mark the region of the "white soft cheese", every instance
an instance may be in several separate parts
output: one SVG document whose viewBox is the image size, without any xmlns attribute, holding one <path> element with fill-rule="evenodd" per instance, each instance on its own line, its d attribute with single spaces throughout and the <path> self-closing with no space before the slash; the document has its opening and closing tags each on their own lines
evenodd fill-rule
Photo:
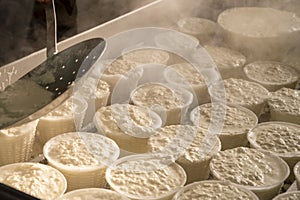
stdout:
<svg viewBox="0 0 300 200">
<path fill-rule="evenodd" d="M 258 121 L 257 116 L 251 111 L 245 108 L 240 106 L 228 105 L 222 105 L 216 104 L 212 109 L 212 104 L 211 103 L 207 104 L 204 104 L 195 108 L 190 114 L 190 118 L 194 125 L 207 129 L 211 126 L 218 126 L 223 125 L 219 137 L 222 143 L 222 148 L 223 150 L 240 146 L 246 146 L 248 142 L 247 137 L 249 130 L 256 126 Z"/>
<path fill-rule="evenodd" d="M 113 189 L 118 192 L 132 198 L 137 199 L 157 198 L 161 196 L 168 195 L 173 192 L 173 193 L 181 186 L 185 183 L 186 176 L 184 170 L 175 163 L 163 166 L 158 167 L 158 164 L 163 162 L 156 159 L 145 159 L 141 158 L 137 160 L 128 160 L 116 165 L 116 166 L 111 168 L 106 175 L 108 182 Z"/>
<path fill-rule="evenodd" d="M 161 118 L 164 125 L 179 124 L 183 119 L 186 113 L 188 108 L 193 101 L 193 97 L 192 93 L 187 90 L 170 85 L 158 83 L 151 82 L 141 85 L 132 92 L 131 96 L 131 100 L 134 105 L 136 105 L 150 108 L 152 110 L 158 114 Z"/>
<path fill-rule="evenodd" d="M 178 30 L 184 33 L 194 35 L 192 36 L 197 36 L 201 41 L 205 41 L 205 39 L 209 39 L 206 37 L 211 37 L 215 35 L 217 31 L 218 27 L 218 25 L 214 22 L 210 20 L 202 18 L 193 17 L 190 17 L 181 19 L 177 22 L 177 26 Z"/>
<path fill-rule="evenodd" d="M 231 78 L 223 81 L 219 84 L 224 84 L 226 102 L 230 104 L 233 104 L 242 106 L 247 108 L 251 110 L 257 115 L 258 115 L 262 112 L 265 102 L 269 96 L 269 93 L 267 89 L 260 85 L 254 82 L 247 81 L 242 79 L 237 79 Z M 217 89 L 212 91 L 213 95 L 221 101 L 224 97 L 220 95 L 220 91 Z"/>
<path fill-rule="evenodd" d="M 221 147 L 219 139 L 214 135 L 209 135 L 205 129 L 198 128 L 194 126 L 186 125 L 173 125 L 169 126 L 166 126 L 162 128 L 155 134 L 150 137 L 148 143 L 150 152 L 159 152 L 164 155 L 174 156 L 175 158 L 179 156 L 179 160 L 191 163 L 197 163 L 204 160 L 209 160 L 213 155 L 217 154 Z"/>
<path fill-rule="evenodd" d="M 228 80 L 224 80 L 224 84 L 226 93 L 226 99 L 228 103 L 237 104 L 243 104 L 250 105 L 259 103 L 264 102 L 269 95 L 268 91 L 262 86 L 253 82 L 247 81 L 240 79 L 226 79 Z"/>
<path fill-rule="evenodd" d="M 184 34 L 181 34 L 176 31 L 166 31 L 155 36 L 154 40 L 156 45 L 159 47 L 179 51 L 185 50 L 189 50 L 196 47 L 199 43 L 198 39 L 192 36 Z"/>
<path fill-rule="evenodd" d="M 258 61 L 249 64 L 245 66 L 244 71 L 246 75 L 249 79 L 258 83 L 266 87 L 269 91 L 273 91 L 285 86 L 295 87 L 295 85 L 298 80 L 298 74 L 296 70 L 289 66 L 285 64 L 277 62 L 265 61 Z"/>
<path fill-rule="evenodd" d="M 243 147 L 236 148 L 219 152 L 218 155 L 213 158 L 210 165 L 213 174 L 217 179 L 230 181 L 234 183 L 239 184 L 246 186 L 268 186 L 282 182 L 287 176 L 288 168 L 284 167 L 285 166 L 284 162 L 277 157 L 257 150 Z"/>
<path fill-rule="evenodd" d="M 63 133 L 72 132 L 76 130 L 76 128 L 80 128 L 82 125 L 86 110 L 88 106 L 86 101 L 80 95 L 75 98 L 71 97 L 64 102 L 56 108 L 44 116 L 40 118 L 37 127 L 37 133 L 39 141 L 43 144 L 47 142 L 51 138 L 55 136 Z"/>
<path fill-rule="evenodd" d="M 245 189 L 246 188 L 239 187 L 228 182 L 218 181 L 200 181 L 202 182 L 197 182 L 186 186 L 180 191 L 176 195 L 173 200 L 189 200 L 193 199 L 210 200 L 212 199 L 217 200 L 226 200 L 230 199 L 241 200 L 255 200 L 259 199 L 250 191 Z"/>
<path fill-rule="evenodd" d="M 112 191 L 112 190 L 96 188 L 89 188 L 85 189 L 80 189 L 69 192 L 62 196 L 59 200 L 128 200 L 126 197 L 122 196 L 116 192 Z"/>
<path fill-rule="evenodd" d="M 279 35 L 295 32 L 300 30 L 300 18 L 295 14 L 290 12 L 278 10 L 271 8 L 247 7 L 243 7 L 241 8 L 237 8 L 229 9 L 220 14 L 218 19 L 218 23 L 225 29 L 233 32 L 237 34 L 246 35 L 251 37 L 258 38 L 264 37 L 265 38 L 270 37 L 281 36 Z"/>
<path fill-rule="evenodd" d="M 246 58 L 244 55 L 237 51 L 228 48 L 210 45 L 203 46 L 216 65 L 221 74 L 222 78 L 225 79 L 232 77 L 241 77 L 242 75 L 242 69 L 246 62 Z"/>
<path fill-rule="evenodd" d="M 96 113 L 94 118 L 94 122 L 99 132 L 100 132 L 116 141 L 119 146 L 125 150 L 130 151 L 139 152 L 146 148 L 147 138 L 151 135 L 155 133 L 156 129 L 161 126 L 161 120 L 158 115 L 146 108 L 141 107 L 127 104 L 113 104 L 113 105 L 105 107 L 100 108 Z M 132 145 L 133 142 L 136 145 Z"/>
<path fill-rule="evenodd" d="M 55 118 L 72 117 L 77 110 L 77 112 L 84 109 L 85 105 L 86 104 L 79 102 L 81 101 L 73 101 L 73 98 L 70 98 L 65 101 L 65 102 L 43 117 L 43 118 L 48 119 Z"/>
<path fill-rule="evenodd" d="M 68 167 L 84 168 L 95 167 L 100 167 L 108 165 L 118 158 L 119 154 L 119 150 L 117 145 L 110 139 L 98 134 L 94 133 L 78 133 L 74 132 L 72 133 L 68 133 L 57 136 L 48 141 L 44 147 L 44 154 L 46 154 L 47 159 L 51 159 L 51 163 L 56 163 L 63 166 Z"/>
<path fill-rule="evenodd" d="M 128 53 L 126 53 L 121 57 L 125 60 L 126 60 L 137 63 L 142 64 L 156 63 L 161 64 L 167 64 L 168 61 L 170 56 L 169 55 L 166 51 L 161 50 L 157 49 L 138 49 L 140 50 L 135 50 Z"/>
<path fill-rule="evenodd" d="M 56 199 L 64 193 L 66 188 L 66 180 L 60 172 L 49 166 L 44 165 L 35 163 L 19 163 L 5 166 L 1 168 L 0 173 L 0 182 L 8 185 L 17 189 L 33 196 L 41 199 L 52 200 Z"/>
<path fill-rule="evenodd" d="M 300 162 L 298 162 L 294 167 L 293 171 L 296 178 L 297 188 L 300 189 Z"/>
<path fill-rule="evenodd" d="M 298 116 L 300 116 L 300 91 L 287 88 L 283 88 L 273 93 L 272 94 L 271 98 L 268 100 L 268 104 L 272 110 L 273 109 L 275 112 L 286 113 L 290 115 Z"/>
<path fill-rule="evenodd" d="M 185 89 L 189 91 L 191 91 L 194 96 L 194 104 L 201 104 L 206 103 L 210 101 L 210 97 L 208 92 L 207 87 L 205 80 L 205 78 L 201 72 L 197 70 L 194 66 L 188 63 L 184 62 L 183 62 L 178 63 L 173 65 L 170 65 L 164 72 L 164 76 L 167 82 L 173 85 L 175 85 Z"/>
<path fill-rule="evenodd" d="M 125 102 L 129 97 L 130 93 L 136 86 L 139 80 L 143 74 L 143 68 L 137 66 L 140 64 L 130 60 L 122 59 L 119 58 L 115 60 L 105 60 L 98 64 L 98 65 L 95 69 L 95 75 L 102 80 L 108 83 L 110 87 L 110 92 L 108 100 L 108 104 L 112 104 L 115 102 Z"/>
<path fill-rule="evenodd" d="M 80 124 L 77 122 L 78 120 L 81 124 L 81 119 L 84 127 L 85 126 L 92 123 L 93 118 L 95 111 L 101 107 L 105 106 L 108 104 L 108 100 L 110 95 L 110 85 L 105 81 L 97 79 L 99 78 L 94 78 L 90 76 L 85 79 L 81 79 L 82 83 L 79 82 L 74 94 L 77 98 L 84 99 L 87 103 L 87 107 L 85 113 L 80 116 L 80 118 L 77 118 L 76 124 L 76 125 Z"/>
<path fill-rule="evenodd" d="M 151 153 L 160 157 L 170 157 L 183 167 L 187 175 L 187 183 L 196 182 L 194 181 L 204 180 L 209 177 L 209 164 L 212 157 L 218 153 L 221 149 L 221 144 L 219 138 L 215 135 L 209 134 L 207 130 L 199 128 L 194 126 L 186 125 L 173 125 L 169 126 L 166 126 L 161 129 L 154 135 L 149 138 L 148 146 Z"/>
<path fill-rule="evenodd" d="M 169 66 L 171 71 L 172 70 L 173 70 L 179 74 L 175 77 L 182 78 L 173 80 L 172 79 L 172 77 L 167 77 L 167 78 L 172 80 L 174 83 L 178 83 L 177 84 L 182 82 L 186 84 L 197 85 L 205 85 L 205 81 L 203 77 L 199 71 L 192 65 L 188 63 L 180 63 Z"/>
<path fill-rule="evenodd" d="M 225 42 L 231 47 L 241 51 L 246 55 L 248 60 L 278 60 L 284 58 L 287 53 L 293 48 L 297 46 L 297 41 L 299 37 L 300 27 L 300 18 L 295 13 L 266 7 L 236 7 L 223 11 L 218 17 L 218 23 L 222 29 Z"/>
<path fill-rule="evenodd" d="M 262 123 L 257 126 L 251 130 L 251 134 L 249 136 L 250 143 L 257 147 L 265 150 L 270 151 L 280 156 L 281 155 L 289 154 L 291 155 L 296 154 L 300 154 L 300 137 L 299 133 L 300 129 L 300 126 L 295 124 L 290 123 L 278 122 L 268 122 L 266 123 Z"/>
<path fill-rule="evenodd" d="M 257 123 L 257 118 L 255 114 L 249 110 L 239 106 L 227 105 L 224 108 L 220 105 L 215 105 L 212 109 L 212 104 L 211 103 L 207 104 L 204 104 L 195 108 L 195 110 L 191 112 L 191 119 L 194 125 L 202 127 L 208 129 L 210 125 L 215 123 L 219 123 L 224 120 L 223 125 L 222 130 L 220 134 L 225 135 L 230 135 L 247 134 L 249 130 L 253 128 Z M 222 109 L 226 109 L 224 114 L 225 114 L 224 119 L 222 113 L 217 111 L 221 111 Z M 214 117 L 214 119 L 211 119 L 212 114 Z"/>
<path fill-rule="evenodd" d="M 129 60 L 123 59 L 117 59 L 108 65 L 105 69 L 103 73 L 105 75 L 123 75 L 135 69 L 138 65 L 136 62 L 133 62 Z"/>
<path fill-rule="evenodd" d="M 110 87 L 107 82 L 106 82 L 102 80 L 98 80 L 94 78 L 90 77 L 88 77 L 88 78 L 84 80 L 81 86 L 78 86 L 78 87 L 76 92 L 80 92 L 78 93 L 83 97 L 87 99 L 92 99 L 101 98 L 104 96 L 108 96 L 110 91 Z"/>
<path fill-rule="evenodd" d="M 131 99 L 135 105 L 150 107 L 154 105 L 158 105 L 162 106 L 166 110 L 180 107 L 183 103 L 183 101 L 177 93 L 172 89 L 171 88 L 161 84 L 152 83 L 146 84 L 145 84 L 140 87 L 136 90 L 135 91 L 131 97 Z"/>
<path fill-rule="evenodd" d="M 273 200 L 299 200 L 300 198 L 300 193 L 299 191 L 295 191 L 293 192 L 287 192 L 279 195 L 274 198 Z"/>
<path fill-rule="evenodd" d="M 158 128 L 160 123 L 159 120 L 153 112 L 146 108 L 131 105 L 127 104 L 115 104 L 110 106 L 101 108 L 97 112 L 96 117 L 100 120 L 101 128 L 104 133 L 109 133 L 122 132 L 132 136 L 141 137 L 147 137 L 155 132 L 156 128 Z"/>
</svg>

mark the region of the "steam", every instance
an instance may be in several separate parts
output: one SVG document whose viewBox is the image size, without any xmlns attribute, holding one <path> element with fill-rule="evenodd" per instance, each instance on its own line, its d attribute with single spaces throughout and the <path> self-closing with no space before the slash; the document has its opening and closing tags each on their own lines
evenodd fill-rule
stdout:
<svg viewBox="0 0 300 200">
<path fill-rule="evenodd" d="M 213 0 L 164 0 L 163 4 L 167 9 L 160 8 L 152 15 L 161 16 L 159 21 L 153 22 L 153 25 L 161 26 L 170 28 L 176 26 L 176 22 L 181 18 L 192 16 L 216 20 L 218 16 L 223 10 L 234 7 L 247 7 L 251 6 L 266 7 L 270 7 L 282 10 L 293 12 L 300 16 L 300 0 Z M 39 39 L 38 42 L 34 42 L 34 45 L 26 43 L 25 36 L 28 29 L 30 20 L 32 15 L 27 13 L 32 13 L 33 9 L 33 1 L 27 0 L 18 5 L 17 1 L 1 1 L 0 8 L 2 14 L 3 20 L 0 36 L 2 39 L 2 47 L 0 51 L 0 66 L 17 59 L 44 47 L 45 47 L 45 27 L 35 27 L 33 34 Z M 155 1 L 156 0 L 124 0 L 120 1 L 102 0 L 90 0 L 88 1 L 77 1 L 78 14 L 77 18 L 78 32 L 81 32 L 96 26 L 116 17 Z M 141 18 L 135 20 L 142 20 L 151 18 L 151 16 L 141 16 Z M 15 30 L 12 32 L 6 32 L 11 28 Z M 4 13 L 11 13 L 14 15 L 12 16 Z M 14 14 L 18 12 L 18 16 Z M 121 25 L 125 27 L 127 25 Z"/>
</svg>

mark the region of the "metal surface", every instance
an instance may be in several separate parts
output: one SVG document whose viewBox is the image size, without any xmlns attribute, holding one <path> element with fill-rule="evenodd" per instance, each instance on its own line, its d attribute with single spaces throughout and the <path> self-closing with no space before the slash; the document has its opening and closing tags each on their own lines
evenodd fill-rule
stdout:
<svg viewBox="0 0 300 200">
<path fill-rule="evenodd" d="M 87 72 L 99 57 L 103 51 L 105 47 L 105 41 L 101 38 L 94 38 L 80 43 L 73 46 L 61 52 L 50 57 L 44 62 L 26 75 L 23 77 L 34 81 L 45 88 L 46 90 L 50 91 L 54 94 L 54 98 L 58 97 L 61 94 L 66 91 L 76 78 L 80 78 L 85 72 Z M 51 80 L 46 80 L 49 76 Z"/>
<path fill-rule="evenodd" d="M 55 11 L 55 7 L 54 5 L 50 3 L 46 3 L 45 6 L 47 29 L 47 50 L 47 57 L 53 56 L 56 52 L 57 36 L 56 38 L 57 32 L 57 24 Z"/>
<path fill-rule="evenodd" d="M 28 122 L 38 118 L 46 114 L 70 96 L 72 91 L 69 89 L 74 81 L 81 78 L 89 70 L 99 57 L 105 48 L 105 43 L 103 39 L 99 38 L 94 38 L 75 45 L 51 57 L 34 69 L 26 74 L 13 84 L 7 87 L 4 91 L 0 92 L 0 107 L 6 112 L 1 113 L 2 117 L 6 115 L 13 118 L 9 122 L 0 120 L 0 128 L 4 128 L 11 125 L 16 125 Z M 14 92 L 14 87 L 23 83 L 24 80 L 36 83 L 46 91 L 51 92 L 52 99 L 44 98 L 43 97 L 44 92 L 39 90 L 40 94 L 35 94 L 34 91 L 29 91 L 25 95 L 28 96 L 38 96 L 32 104 L 24 103 L 24 106 L 20 105 L 23 101 L 12 101 L 8 104 L 13 108 L 15 107 L 20 109 L 20 111 L 25 110 L 29 110 L 25 112 L 16 112 L 5 107 L 7 101 L 6 97 L 11 97 L 13 92 L 13 99 L 20 99 L 24 98 L 24 92 L 19 86 Z M 23 109 L 22 107 L 27 107 Z"/>
</svg>

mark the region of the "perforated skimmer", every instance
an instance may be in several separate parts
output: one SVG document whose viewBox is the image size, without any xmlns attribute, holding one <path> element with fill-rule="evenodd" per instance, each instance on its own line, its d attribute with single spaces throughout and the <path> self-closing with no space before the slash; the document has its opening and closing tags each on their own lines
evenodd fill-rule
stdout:
<svg viewBox="0 0 300 200">
<path fill-rule="evenodd" d="M 28 122 L 38 118 L 44 115 L 60 104 L 70 96 L 72 91 L 72 83 L 82 77 L 94 64 L 104 50 L 106 45 L 104 40 L 101 38 L 95 38 L 83 41 L 60 52 L 57 51 L 56 15 L 55 11 L 54 0 L 50 4 L 46 5 L 47 33 L 47 60 L 29 72 L 12 84 L 7 87 L 4 91 L 0 92 L 0 128 L 4 128 L 12 125 L 16 125 Z"/>
</svg>

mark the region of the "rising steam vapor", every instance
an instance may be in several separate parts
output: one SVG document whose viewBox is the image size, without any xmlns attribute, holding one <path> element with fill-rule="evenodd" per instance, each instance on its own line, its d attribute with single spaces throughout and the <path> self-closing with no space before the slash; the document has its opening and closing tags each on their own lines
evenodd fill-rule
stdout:
<svg viewBox="0 0 300 200">
<path fill-rule="evenodd" d="M 13 61 L 40 49 L 45 46 L 44 37 L 40 40 L 28 42 L 26 39 L 34 7 L 34 0 L 22 0 L 24 1 L 12 0 L 8 1 L 0 0 L 0 9 L 1 29 L 0 36 L 1 40 L 0 61 L 0 66 Z M 173 17 L 164 18 L 165 14 L 165 10 L 161 9 L 153 14 L 162 16 L 161 19 L 166 24 L 175 26 L 178 19 L 184 17 L 193 16 L 211 19 L 215 21 L 220 13 L 225 9 L 235 7 L 255 6 L 270 7 L 293 12 L 300 16 L 300 0 L 163 0 L 168 2 L 168 10 L 171 10 Z M 142 6 L 155 1 L 156 0 L 87 0 L 83 1 L 77 0 L 78 16 L 77 15 L 78 33 L 96 26 Z M 34 31 L 34 35 L 45 36 L 45 27 L 36 27 Z M 142 18 L 137 20 L 143 20 L 144 15 Z"/>
</svg>

